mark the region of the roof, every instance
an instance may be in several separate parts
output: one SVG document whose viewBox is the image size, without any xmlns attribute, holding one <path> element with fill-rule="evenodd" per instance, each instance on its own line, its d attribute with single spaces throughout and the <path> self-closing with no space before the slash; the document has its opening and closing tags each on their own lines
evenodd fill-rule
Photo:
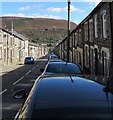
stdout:
<svg viewBox="0 0 113 120">
<path fill-rule="evenodd" d="M 28 40 L 28 38 L 27 38 L 21 34 L 15 31 L 14 31 L 10 33 L 12 33 L 12 34 L 24 40 Z"/>
<path fill-rule="evenodd" d="M 22 40 L 28 40 L 28 38 L 27 38 L 21 34 L 16 32 L 15 30 L 12 34 L 12 32 L 0 27 L 1 30 L 5 32 L 18 38 Z"/>
</svg>

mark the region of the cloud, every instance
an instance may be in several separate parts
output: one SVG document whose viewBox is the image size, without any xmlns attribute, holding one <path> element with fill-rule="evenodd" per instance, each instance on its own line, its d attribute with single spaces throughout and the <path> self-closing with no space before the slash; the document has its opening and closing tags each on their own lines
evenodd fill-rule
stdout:
<svg viewBox="0 0 113 120">
<path fill-rule="evenodd" d="M 22 11 L 23 11 L 31 9 L 31 7 L 29 6 L 25 6 L 27 7 L 22 7 L 18 9 Z"/>
<path fill-rule="evenodd" d="M 25 17 L 25 15 L 20 13 L 16 14 L 4 14 L 3 17 L 5 16 L 6 17 Z"/>
<path fill-rule="evenodd" d="M 29 2 L 67 2 L 67 0 L 29 0 Z M 100 2 L 102 0 L 69 0 L 72 2 L 94 2 L 94 3 L 99 1 Z M 2 2 L 28 2 L 28 0 L 2 0 Z M 108 1 L 113 1 L 113 0 L 105 0 L 103 1 L 110 2 Z"/>
<path fill-rule="evenodd" d="M 43 5 L 40 4 L 38 5 L 27 6 L 19 8 L 19 10 L 23 11 L 28 10 L 34 8 L 39 8 L 43 6 Z"/>
<path fill-rule="evenodd" d="M 21 17 L 34 18 L 48 18 L 59 19 L 63 19 L 59 16 L 47 15 L 34 14 L 36 13 L 28 15 L 19 13 L 20 14 L 6 14 L 2 15 L 6 17 L 6 16 L 13 17 Z"/>
<path fill-rule="evenodd" d="M 71 11 L 78 12 L 85 12 L 85 10 L 82 10 L 78 8 L 76 8 L 72 5 L 70 5 L 70 7 Z M 68 7 L 65 8 L 68 9 Z"/>
<path fill-rule="evenodd" d="M 72 21 L 75 23 L 78 25 L 79 25 L 81 21 Z"/>
<path fill-rule="evenodd" d="M 56 8 L 50 7 L 49 9 L 48 7 L 46 11 L 51 12 L 67 12 L 68 8 L 69 7 L 61 8 Z M 76 8 L 72 5 L 70 5 L 70 8 L 73 13 L 73 11 L 76 12 L 84 12 L 86 10 L 82 10 L 78 8 Z"/>
<path fill-rule="evenodd" d="M 51 7 L 46 10 L 49 12 L 65 12 L 67 10 L 64 8 L 55 8 Z"/>
</svg>

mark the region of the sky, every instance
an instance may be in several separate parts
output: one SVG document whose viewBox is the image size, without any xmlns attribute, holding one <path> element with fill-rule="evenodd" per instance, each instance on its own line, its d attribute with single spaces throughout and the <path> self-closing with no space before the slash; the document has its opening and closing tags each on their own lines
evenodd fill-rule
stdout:
<svg viewBox="0 0 113 120">
<path fill-rule="evenodd" d="M 1 6 L 2 6 L 1 11 L 3 12 L 0 12 L 0 17 L 5 16 L 13 16 L 20 17 L 37 18 L 47 18 L 60 19 L 67 20 L 68 18 L 68 13 L 67 8 L 68 4 L 67 2 L 68 0 L 29 0 L 29 3 L 28 0 L 2 0 L 0 7 Z M 71 6 L 70 17 L 70 21 L 75 23 L 78 24 L 94 9 L 101 0 L 70 0 L 71 1 L 70 8 Z"/>
</svg>

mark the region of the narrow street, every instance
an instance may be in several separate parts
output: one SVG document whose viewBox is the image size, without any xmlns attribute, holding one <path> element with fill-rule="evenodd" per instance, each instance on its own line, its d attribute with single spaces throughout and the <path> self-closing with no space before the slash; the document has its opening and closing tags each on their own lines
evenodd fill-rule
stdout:
<svg viewBox="0 0 113 120">
<path fill-rule="evenodd" d="M 22 89 L 26 89 L 28 94 L 33 84 L 37 77 L 41 74 L 40 69 L 40 68 L 44 68 L 47 62 L 47 59 L 44 57 L 40 59 L 39 58 L 36 62 L 35 60 L 35 64 L 28 64 L 21 67 L 10 72 L 8 72 L 2 76 L 2 92 L 1 90 L 0 95 L 2 95 L 2 120 L 10 120 L 14 119 L 14 117 L 21 106 L 25 100 L 21 99 L 23 100 L 17 100 L 13 98 L 13 95 L 16 90 Z"/>
<path fill-rule="evenodd" d="M 0 87 L 0 120 L 42 120 L 43 117 L 45 120 L 57 118 L 57 120 L 65 120 L 69 119 L 80 120 L 113 120 L 113 0 L 108 1 L 98 0 L 83 0 L 79 1 L 73 0 L 59 1 L 55 0 L 51 1 L 50 0 L 42 1 L 32 0 L 26 1 L 16 0 L 2 0 L 1 4 L 0 23 Z"/>
</svg>

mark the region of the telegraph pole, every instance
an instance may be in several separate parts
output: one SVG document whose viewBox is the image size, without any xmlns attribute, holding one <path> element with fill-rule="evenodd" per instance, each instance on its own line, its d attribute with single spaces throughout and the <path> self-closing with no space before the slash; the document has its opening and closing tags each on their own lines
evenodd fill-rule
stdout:
<svg viewBox="0 0 113 120">
<path fill-rule="evenodd" d="M 68 0 L 68 31 L 67 44 L 67 62 L 69 62 L 69 48 L 70 36 L 70 4 L 71 4 L 70 0 Z"/>
</svg>

